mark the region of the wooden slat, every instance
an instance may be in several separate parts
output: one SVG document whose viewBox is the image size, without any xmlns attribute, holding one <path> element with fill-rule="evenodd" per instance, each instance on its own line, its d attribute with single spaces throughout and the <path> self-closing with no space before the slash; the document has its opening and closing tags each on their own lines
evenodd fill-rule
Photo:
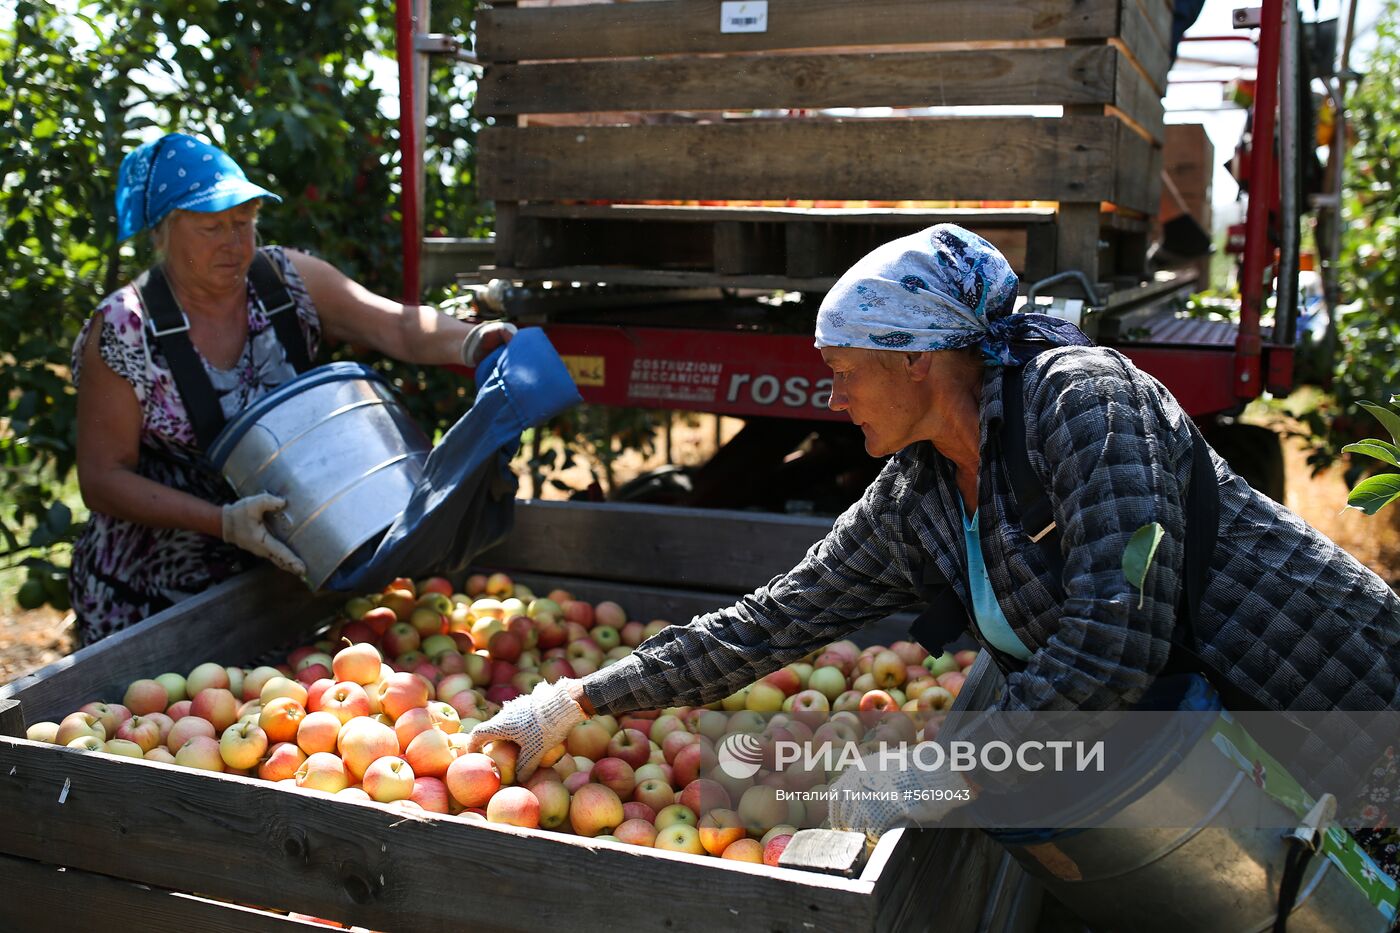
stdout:
<svg viewBox="0 0 1400 933">
<path fill-rule="evenodd" d="M 477 54 L 483 61 L 644 56 L 677 53 L 731 52 L 840 46 L 895 45 L 912 41 L 948 42 L 1102 38 L 1117 35 L 1117 13 L 1109 4 L 1067 0 L 1019 0 L 1015 3 L 988 3 L 983 0 L 861 0 L 857 10 L 848 0 L 769 0 L 768 32 L 721 34 L 719 0 L 656 0 L 647 3 L 595 4 L 553 8 L 484 8 L 477 11 Z"/>
<path fill-rule="evenodd" d="M 702 288 L 706 287 L 804 292 L 826 292 L 837 281 L 837 276 L 803 279 L 777 275 L 726 275 L 709 271 L 695 271 L 594 266 L 572 266 L 529 268 L 484 266 L 473 271 L 460 274 L 459 280 L 463 282 L 479 282 L 499 278 L 531 282 L 573 282 L 635 285 L 671 288 Z"/>
<path fill-rule="evenodd" d="M 13 698 L 22 702 L 29 723 L 59 718 L 93 699 L 119 700 L 130 681 L 172 671 L 183 674 L 206 660 L 228 665 L 241 664 L 310 630 L 334 611 L 345 598 L 334 594 L 313 594 L 297 579 L 269 568 L 231 579 L 127 629 L 0 688 L 0 699 Z"/>
<path fill-rule="evenodd" d="M 1141 67 L 1147 78 L 1160 93 L 1165 91 L 1167 74 L 1170 67 L 1170 53 L 1162 39 L 1158 37 L 1151 20 L 1138 0 L 1119 0 L 1121 20 L 1120 39 L 1122 46 Z"/>
<path fill-rule="evenodd" d="M 632 204 L 594 205 L 541 203 L 527 203 L 520 206 L 520 216 L 580 219 L 609 219 L 688 222 L 693 221 L 739 221 L 785 223 L 807 222 L 869 224 L 907 224 L 932 225 L 940 223 L 955 223 L 971 228 L 998 226 L 1017 227 L 1054 222 L 1055 208 L 991 209 L 841 208 L 646 205 Z"/>
<path fill-rule="evenodd" d="M 653 585 L 660 581 L 690 589 L 732 593 L 746 593 L 799 563 L 809 547 L 823 537 L 832 527 L 831 519 L 616 503 L 531 502 L 517 502 L 514 531 L 506 541 L 477 558 L 479 565 L 524 569 L 544 577 L 552 574 Z"/>
<path fill-rule="evenodd" d="M 941 933 L 975 933 L 989 896 L 1003 849 L 981 830 L 967 829 L 905 830 L 906 853 L 891 859 L 876 885 L 876 898 L 882 905 L 878 925 L 883 930 L 928 930 L 931 916 L 936 916 L 936 929 Z"/>
<path fill-rule="evenodd" d="M 8 931 L 43 931 L 47 933 L 89 933 L 94 930 L 140 930 L 144 933 L 289 933 L 296 930 L 327 930 L 326 926 L 260 910 L 147 886 L 91 872 L 0 855 L 0 878 L 4 879 L 5 896 L 0 896 L 0 929 Z"/>
<path fill-rule="evenodd" d="M 0 734 L 15 737 L 24 737 L 26 729 L 26 721 L 19 701 L 12 699 L 0 699 Z"/>
<path fill-rule="evenodd" d="M 1163 101 L 1161 92 L 1151 85 L 1138 68 L 1120 54 L 1115 60 L 1114 95 L 1114 105 L 1159 143 L 1163 142 L 1165 134 Z"/>
<path fill-rule="evenodd" d="M 1117 126 L 1119 159 L 1115 167 L 1116 179 L 1113 185 L 1118 193 L 1117 203 L 1125 207 L 1146 212 L 1156 208 L 1160 199 L 1162 147 L 1142 138 L 1125 125 Z"/>
<path fill-rule="evenodd" d="M 479 113 L 487 115 L 613 111 L 711 111 L 780 108 L 1048 105 L 1114 102 L 1115 49 L 1102 45 L 1091 47 L 906 53 L 781 56 L 739 55 L 733 56 L 586 61 L 490 66 L 483 76 L 474 105 Z"/>
<path fill-rule="evenodd" d="M 716 929 L 872 930 L 877 905 L 872 882 L 603 843 L 570 836 L 408 814 L 375 804 L 349 802 L 235 776 L 201 774 L 177 767 L 0 738 L 0 813 L 26 815 L 0 821 L 0 850 L 17 857 L 71 866 L 169 888 L 186 887 L 209 897 L 239 901 L 253 892 L 271 908 L 289 909 L 384 930 L 440 931 L 573 929 L 606 916 L 610 928 L 712 931 Z M 600 879 L 627 879 L 627 884 L 600 883 Z"/>
<path fill-rule="evenodd" d="M 539 128 L 484 127 L 479 136 L 478 167 L 485 198 L 521 200 L 581 199 L 589 200 L 825 198 L 839 200 L 953 199 L 1115 201 L 1114 176 L 1118 119 L 1106 117 L 1069 117 L 1062 119 L 960 117 L 931 120 L 897 120 L 742 122 L 721 125 Z"/>
</svg>

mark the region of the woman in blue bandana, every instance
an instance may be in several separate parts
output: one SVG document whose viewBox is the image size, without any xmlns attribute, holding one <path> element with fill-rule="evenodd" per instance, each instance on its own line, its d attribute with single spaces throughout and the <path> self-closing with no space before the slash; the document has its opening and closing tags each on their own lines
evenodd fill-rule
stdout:
<svg viewBox="0 0 1400 933">
<path fill-rule="evenodd" d="M 404 361 L 426 365 L 473 364 L 514 332 L 510 325 L 494 323 L 474 327 L 424 306 L 405 305 L 372 293 L 320 259 L 287 248 L 257 246 L 256 222 L 263 202 L 281 198 L 249 180 L 236 161 L 214 145 L 174 132 L 129 152 L 120 167 L 116 199 L 120 240 L 149 230 L 159 258 L 156 268 L 105 298 L 80 333 L 72 354 L 73 379 L 78 389 L 78 469 L 81 491 L 93 514 L 74 551 L 69 586 L 83 642 L 94 642 L 247 568 L 262 557 L 297 575 L 305 571 L 298 557 L 268 533 L 263 517 L 284 504 L 270 495 L 231 501 L 227 484 L 203 462 L 197 403 L 189 406 L 181 390 L 191 368 L 202 389 L 204 408 L 227 420 L 297 374 L 296 362 L 313 361 L 323 341 L 347 341 Z M 156 328 L 150 307 L 162 293 L 179 327 Z M 255 288 L 251 277 L 255 263 L 273 287 Z M 172 365 L 166 351 L 186 360 Z"/>
<path fill-rule="evenodd" d="M 970 631 L 1008 675 L 997 709 L 1008 711 L 1119 710 L 1138 704 L 1171 656 L 1183 582 L 1194 438 L 1190 419 L 1163 386 L 1114 350 L 1095 347 L 1070 323 L 1037 313 L 1013 313 L 1018 281 L 1004 257 L 981 237 L 943 224 L 882 246 L 849 269 L 817 312 L 816 343 L 834 376 L 830 406 L 861 426 L 870 455 L 890 458 L 878 478 L 797 567 L 730 607 L 666 629 L 624 659 L 581 680 L 541 686 L 474 730 L 473 748 L 498 737 L 518 742 L 522 776 L 585 715 L 709 703 L 863 626 L 918 607 L 935 580 L 947 620 Z M 1251 488 L 1212 453 L 1202 466 L 1219 490 L 1218 533 L 1194 626 L 1198 653 L 1230 689 L 1258 709 L 1302 711 L 1400 709 L 1400 600 L 1381 579 L 1289 511 Z M 899 822 L 931 823 L 975 796 L 986 775 L 915 771 L 888 778 L 920 785 L 895 788 L 895 800 L 926 799 L 913 806 L 876 794 L 832 800 L 832 825 L 877 834 Z M 1325 745 L 1303 746 L 1317 774 L 1370 785 L 1355 798 L 1364 825 L 1383 826 L 1400 816 L 1394 749 Z M 1022 428 L 1028 460 L 1049 504 L 1045 527 L 1024 527 L 1000 441 L 1010 366 L 1020 366 Z M 1122 559 L 1133 533 L 1155 521 L 1165 532 L 1143 580 L 1128 580 Z M 1063 570 L 1053 572 L 1037 540 L 1056 528 Z"/>
</svg>

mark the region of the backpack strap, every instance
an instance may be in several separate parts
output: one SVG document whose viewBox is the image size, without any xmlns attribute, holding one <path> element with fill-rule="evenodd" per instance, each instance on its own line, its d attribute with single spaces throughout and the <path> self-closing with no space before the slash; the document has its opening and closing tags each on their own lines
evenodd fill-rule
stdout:
<svg viewBox="0 0 1400 933">
<path fill-rule="evenodd" d="M 1199 655 L 1196 632 L 1202 598 L 1208 582 L 1210 563 L 1218 535 L 1219 489 L 1208 446 L 1194 423 L 1188 422 L 1192 436 L 1192 460 L 1191 481 L 1185 504 L 1184 570 L 1169 658 L 1160 674 L 1200 673 L 1212 684 L 1228 708 L 1238 711 L 1259 711 L 1267 708 L 1238 688 Z M 1003 368 L 1003 417 L 999 441 L 1007 465 L 1014 498 L 1025 530 L 1040 549 L 1045 562 L 1058 585 L 1063 578 L 1065 564 L 1062 546 L 1062 531 L 1054 525 L 1053 510 L 1044 487 L 1030 462 L 1026 442 L 1022 366 Z"/>
<path fill-rule="evenodd" d="M 169 365 L 177 389 L 183 401 L 200 447 L 206 450 L 226 424 L 223 412 L 208 375 L 189 337 L 189 321 L 177 304 L 163 270 L 158 266 L 144 272 L 134 283 L 145 309 L 145 321 L 148 333 L 156 342 Z"/>
<path fill-rule="evenodd" d="M 257 251 L 248 275 L 256 297 L 270 320 L 275 333 L 284 350 L 287 359 L 298 375 L 307 371 L 311 365 L 306 341 L 296 313 L 296 305 L 289 292 L 280 272 L 273 263 L 262 251 Z"/>
</svg>

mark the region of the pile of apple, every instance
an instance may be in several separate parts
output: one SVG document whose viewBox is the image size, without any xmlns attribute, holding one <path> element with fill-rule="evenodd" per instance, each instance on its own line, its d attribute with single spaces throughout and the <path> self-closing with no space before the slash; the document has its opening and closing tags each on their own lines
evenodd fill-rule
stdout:
<svg viewBox="0 0 1400 933">
<path fill-rule="evenodd" d="M 214 663 L 131 683 L 120 703 L 91 702 L 62 720 L 30 725 L 27 738 L 84 750 L 141 758 L 208 771 L 229 772 L 401 809 L 563 832 L 676 851 L 774 865 L 797 828 L 822 825 L 827 805 L 819 799 L 781 799 L 778 791 L 823 790 L 836 775 L 802 762 L 779 768 L 774 750 L 782 739 L 816 747 L 837 742 L 909 742 L 932 738 L 976 656 L 972 651 L 933 657 L 912 641 L 860 650 L 850 641 L 834 642 L 801 663 L 790 664 L 709 707 L 681 707 L 622 716 L 598 715 L 575 727 L 523 784 L 516 781 L 517 747 L 504 741 L 467 753 L 468 733 L 510 699 L 561 677 L 581 677 L 619 660 L 668 623 L 631 621 L 617 602 L 586 603 L 559 589 L 541 598 L 499 573 L 469 577 L 461 594 L 446 579 L 396 580 L 381 593 L 350 599 L 323 639 L 290 652 L 284 664 L 246 669 Z M 748 733 L 762 764 L 752 778 L 734 779 L 717 766 L 716 747 L 732 733 Z"/>
</svg>

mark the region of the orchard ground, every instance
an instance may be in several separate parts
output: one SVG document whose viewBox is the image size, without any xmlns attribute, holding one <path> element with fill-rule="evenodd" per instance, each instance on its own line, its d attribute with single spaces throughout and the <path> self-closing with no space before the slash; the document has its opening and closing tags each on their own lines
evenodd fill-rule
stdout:
<svg viewBox="0 0 1400 933">
<path fill-rule="evenodd" d="M 1307 461 L 1308 449 L 1302 439 L 1286 436 L 1284 443 L 1287 483 L 1285 504 L 1400 591 L 1400 508 L 1391 508 L 1371 518 L 1353 510 L 1343 510 L 1347 489 L 1342 477 L 1344 466 L 1336 466 L 1312 477 Z M 25 613 L 14 604 L 11 586 L 0 604 L 0 684 L 51 663 L 72 650 L 74 630 L 69 615 L 47 607 Z M 678 417 L 673 429 L 672 446 L 673 461 L 681 466 L 702 464 L 715 450 L 717 428 L 721 442 L 729 440 L 743 425 L 738 419 L 722 418 L 717 426 L 712 416 L 700 416 L 689 420 Z M 659 436 L 655 454 L 645 458 L 633 451 L 619 455 L 613 466 L 618 484 L 667 463 L 664 444 Z M 594 479 L 587 465 L 580 464 L 567 471 L 547 475 L 575 489 L 585 489 Z M 1246 419 L 1285 431 L 1291 425 L 1285 415 L 1262 411 Z M 568 494 L 545 483 L 542 498 L 563 500 Z"/>
</svg>

